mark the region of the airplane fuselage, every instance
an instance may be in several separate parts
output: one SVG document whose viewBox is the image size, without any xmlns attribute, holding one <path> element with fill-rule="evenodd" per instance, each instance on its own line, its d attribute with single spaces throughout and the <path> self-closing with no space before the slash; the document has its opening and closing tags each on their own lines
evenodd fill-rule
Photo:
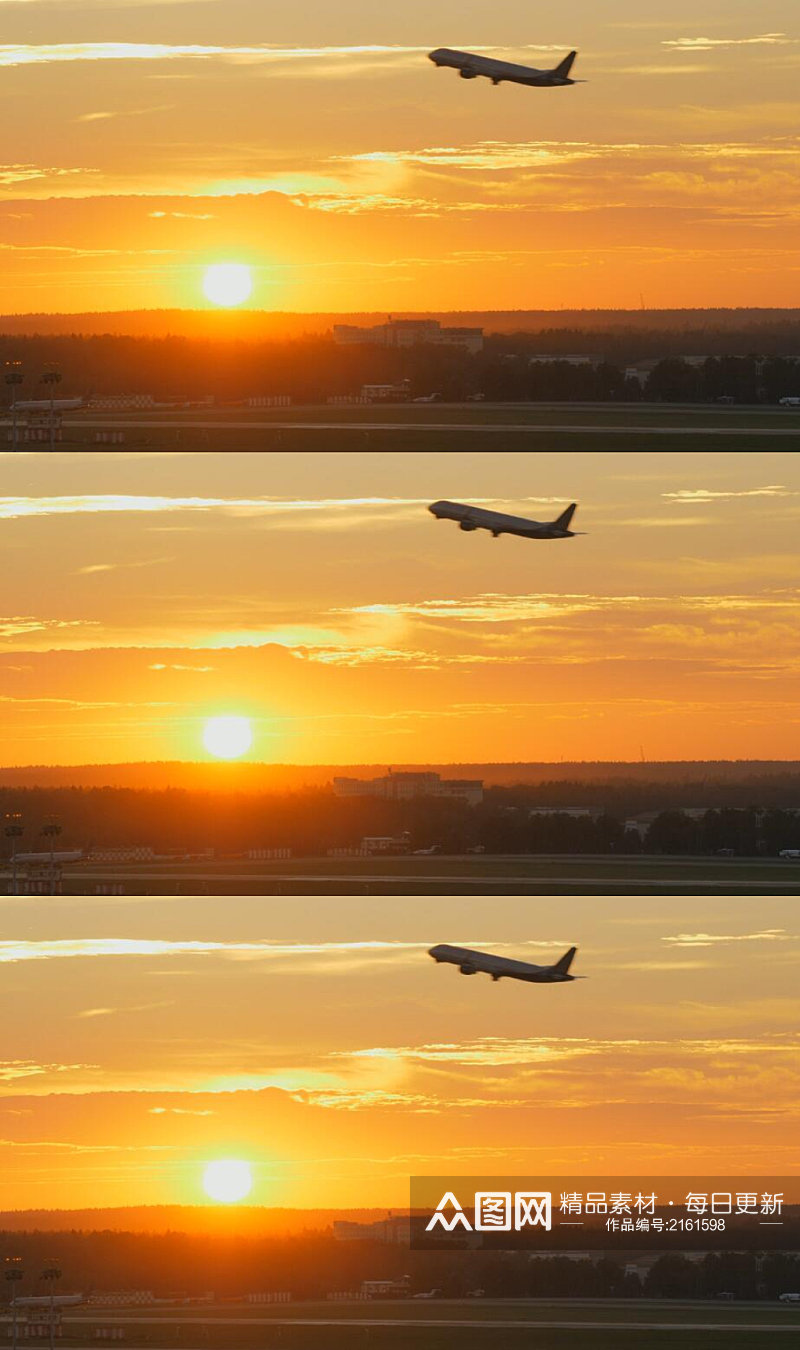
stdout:
<svg viewBox="0 0 800 1350">
<path fill-rule="evenodd" d="M 497 537 L 503 534 L 539 539 L 557 539 L 574 537 L 574 532 L 553 522 L 540 522 L 465 504 L 442 500 L 434 503 L 428 508 L 437 519 L 447 519 L 457 522 L 463 531 L 485 529 Z"/>
<path fill-rule="evenodd" d="M 571 85 L 576 82 L 568 76 L 559 75 L 556 70 L 540 70 L 535 68 L 447 48 L 439 48 L 429 53 L 429 59 L 438 67 L 445 67 L 458 70 L 462 78 L 468 79 L 482 77 L 488 78 L 495 84 L 509 82 L 536 87 L 557 87 Z"/>
<path fill-rule="evenodd" d="M 537 965 L 446 944 L 440 944 L 429 949 L 429 955 L 438 963 L 445 963 L 457 966 L 462 974 L 469 975 L 480 973 L 487 973 L 496 981 L 502 978 L 510 978 L 533 983 L 559 983 L 572 981 L 575 977 L 554 967 Z"/>
</svg>

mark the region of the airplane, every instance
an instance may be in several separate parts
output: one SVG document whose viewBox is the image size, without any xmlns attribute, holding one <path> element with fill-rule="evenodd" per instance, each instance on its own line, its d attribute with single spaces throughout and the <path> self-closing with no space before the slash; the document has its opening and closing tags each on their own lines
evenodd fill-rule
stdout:
<svg viewBox="0 0 800 1350">
<path fill-rule="evenodd" d="M 539 522 L 456 502 L 444 500 L 432 503 L 428 509 L 438 519 L 448 519 L 458 522 L 460 529 L 466 531 L 486 529 L 496 538 L 503 534 L 511 534 L 523 537 L 541 539 L 558 539 L 573 537 L 577 534 L 569 527 L 578 504 L 572 503 L 554 522 Z"/>
<path fill-rule="evenodd" d="M 553 966 L 541 966 L 446 944 L 440 944 L 430 949 L 428 954 L 438 963 L 448 963 L 458 966 L 462 975 L 473 975 L 480 972 L 490 974 L 494 982 L 506 977 L 534 983 L 552 983 L 567 982 L 580 978 L 567 973 L 578 949 L 572 946 Z"/>
<path fill-rule="evenodd" d="M 82 1293 L 71 1295 L 56 1295 L 24 1296 L 12 1298 L 11 1307 L 35 1309 L 74 1307 L 83 1304 L 85 1300 Z"/>
<path fill-rule="evenodd" d="M 22 412 L 74 411 L 83 408 L 84 404 L 83 397 L 72 398 L 32 400 L 18 400 L 12 406 L 13 411 Z"/>
<path fill-rule="evenodd" d="M 472 79 L 482 76 L 490 79 L 495 86 L 503 82 L 508 82 L 537 87 L 557 87 L 576 84 L 583 81 L 572 79 L 569 75 L 578 52 L 572 51 L 553 70 L 543 70 L 447 48 L 439 48 L 429 53 L 429 58 L 436 66 L 456 69 L 462 79 Z"/>
</svg>

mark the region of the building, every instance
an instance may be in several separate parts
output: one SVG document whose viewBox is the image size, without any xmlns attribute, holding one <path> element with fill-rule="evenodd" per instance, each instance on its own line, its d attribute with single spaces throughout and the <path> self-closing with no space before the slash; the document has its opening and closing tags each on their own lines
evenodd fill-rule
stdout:
<svg viewBox="0 0 800 1350">
<path fill-rule="evenodd" d="M 410 399 L 411 385 L 409 379 L 396 383 L 386 383 L 366 384 L 361 387 L 360 400 L 366 403 L 387 402 L 406 402 Z"/>
<path fill-rule="evenodd" d="M 389 1215 L 383 1220 L 370 1223 L 362 1223 L 335 1219 L 333 1226 L 334 1238 L 339 1241 L 371 1241 L 393 1245 L 408 1246 L 410 1242 L 411 1230 L 410 1216 L 406 1215 Z"/>
<path fill-rule="evenodd" d="M 404 1276 L 397 1279 L 390 1279 L 368 1280 L 362 1281 L 360 1288 L 361 1294 L 368 1299 L 399 1299 L 408 1297 L 410 1292 L 410 1276 Z"/>
<path fill-rule="evenodd" d="M 483 328 L 461 327 L 444 327 L 435 319 L 406 319 L 396 320 L 389 316 L 386 323 L 368 328 L 336 323 L 333 330 L 334 340 L 337 345 L 370 345 L 391 348 L 407 348 L 418 345 L 456 346 L 465 348 L 470 354 L 478 354 L 483 350 L 484 332 Z"/>
<path fill-rule="evenodd" d="M 483 799 L 483 780 L 442 779 L 438 773 L 425 771 L 421 772 L 394 772 L 390 770 L 387 774 L 377 778 L 365 780 L 335 776 L 333 783 L 335 795 L 342 797 L 373 796 L 389 800 L 408 800 L 421 797 L 444 797 L 465 799 L 470 806 L 479 805 Z"/>
<path fill-rule="evenodd" d="M 598 355 L 566 354 L 536 354 L 529 359 L 529 366 L 554 363 L 563 363 L 572 366 L 585 366 L 595 368 L 603 363 L 604 358 Z"/>
<path fill-rule="evenodd" d="M 561 806 L 552 807 L 544 806 L 536 806 L 530 810 L 529 817 L 544 816 L 568 816 L 574 819 L 597 819 L 605 813 L 601 808 L 585 808 Z"/>
<path fill-rule="evenodd" d="M 411 837 L 407 832 L 400 836 L 369 836 L 362 839 L 360 849 L 361 855 L 372 856 L 379 854 L 390 855 L 406 854 L 410 852 L 411 846 Z"/>
</svg>

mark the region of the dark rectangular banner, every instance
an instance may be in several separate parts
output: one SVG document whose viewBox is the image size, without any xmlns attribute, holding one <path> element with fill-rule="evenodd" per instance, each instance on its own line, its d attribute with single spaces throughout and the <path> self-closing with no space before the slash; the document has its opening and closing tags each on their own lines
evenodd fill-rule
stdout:
<svg viewBox="0 0 800 1350">
<path fill-rule="evenodd" d="M 411 1178 L 410 1225 L 412 1250 L 436 1250 L 486 1248 L 556 1252 L 703 1251 L 800 1251 L 800 1178 L 652 1177 L 595 1178 L 577 1177 L 443 1177 Z"/>
</svg>

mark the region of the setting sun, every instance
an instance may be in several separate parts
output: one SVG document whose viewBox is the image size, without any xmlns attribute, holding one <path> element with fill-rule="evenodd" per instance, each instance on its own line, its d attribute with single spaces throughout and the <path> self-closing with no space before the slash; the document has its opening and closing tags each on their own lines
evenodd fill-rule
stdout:
<svg viewBox="0 0 800 1350">
<path fill-rule="evenodd" d="M 250 720 L 246 717 L 231 715 L 210 718 L 205 724 L 203 732 L 203 743 L 209 754 L 222 759 L 236 759 L 247 753 L 253 745 L 253 734 Z"/>
<path fill-rule="evenodd" d="M 213 304 L 228 307 L 240 305 L 250 298 L 253 288 L 252 274 L 249 266 L 237 263 L 221 263 L 208 266 L 203 277 L 203 290 L 206 297 Z"/>
<path fill-rule="evenodd" d="M 202 1182 L 204 1191 L 209 1198 L 220 1203 L 234 1203 L 243 1199 L 250 1193 L 253 1183 L 251 1167 L 246 1161 L 226 1159 L 212 1162 L 205 1167 Z"/>
</svg>

